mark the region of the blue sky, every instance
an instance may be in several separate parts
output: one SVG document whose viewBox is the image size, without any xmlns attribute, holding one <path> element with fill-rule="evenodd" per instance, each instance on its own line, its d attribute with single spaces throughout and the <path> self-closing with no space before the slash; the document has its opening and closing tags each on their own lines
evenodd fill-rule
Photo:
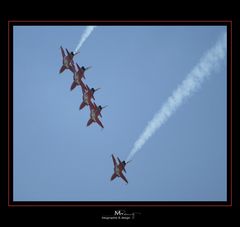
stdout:
<svg viewBox="0 0 240 227">
<path fill-rule="evenodd" d="M 78 109 L 82 101 L 82 95 L 79 86 L 71 92 L 72 74 L 69 70 L 58 75 L 62 62 L 60 45 L 71 50 L 75 49 L 86 26 L 14 26 L 13 46 L 14 50 L 13 63 L 13 125 L 14 133 L 13 142 L 14 160 L 13 191 L 14 201 L 226 201 L 227 195 L 226 106 L 227 99 L 226 92 L 226 57 L 219 69 L 204 82 L 200 90 L 190 97 L 148 141 L 134 157 L 133 161 L 127 165 L 127 171 L 125 175 L 129 182 L 127 186 L 120 177 L 111 182 L 110 178 L 113 172 L 113 165 L 110 155 L 114 154 L 122 160 L 126 159 L 136 140 L 156 112 L 198 62 L 204 53 L 215 44 L 220 35 L 227 30 L 225 26 L 97 26 L 80 49 L 80 54 L 75 57 L 75 61 L 81 66 L 93 66 L 86 73 L 86 82 L 90 87 L 101 88 L 95 95 L 97 105 L 109 105 L 102 112 L 102 121 L 105 127 L 103 130 L 96 124 L 86 127 L 89 116 L 89 108 Z"/>
</svg>

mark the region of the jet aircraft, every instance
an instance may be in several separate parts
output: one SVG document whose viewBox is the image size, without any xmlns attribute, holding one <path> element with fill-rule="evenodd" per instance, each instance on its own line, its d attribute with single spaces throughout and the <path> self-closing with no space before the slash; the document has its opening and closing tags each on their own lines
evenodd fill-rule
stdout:
<svg viewBox="0 0 240 227">
<path fill-rule="evenodd" d="M 111 181 L 115 179 L 117 177 L 121 177 L 127 184 L 128 182 L 126 178 L 123 174 L 122 171 L 124 171 L 126 173 L 125 167 L 127 163 L 131 162 L 129 160 L 128 162 L 122 161 L 117 157 L 117 159 L 119 163 L 117 165 L 117 162 L 113 154 L 112 153 L 112 158 L 114 166 L 114 172 L 111 178 Z"/>
<path fill-rule="evenodd" d="M 85 88 L 85 86 L 82 81 L 82 78 L 86 79 L 85 78 L 84 72 L 92 67 L 90 66 L 85 68 L 84 66 L 81 67 L 77 64 L 76 63 L 77 67 L 77 72 L 74 65 L 73 66 L 70 70 L 72 71 L 74 75 L 73 76 L 73 80 L 70 90 L 73 90 L 77 85 L 81 85 L 80 86 Z"/>
<path fill-rule="evenodd" d="M 90 104 L 91 102 L 92 97 L 95 101 L 94 93 L 101 88 L 93 89 L 95 88 L 91 88 L 91 90 L 86 83 L 85 85 L 80 79 L 79 83 L 80 81 L 80 85 L 82 89 L 82 94 L 83 94 L 82 96 L 83 100 L 81 104 L 80 105 L 79 109 L 83 109 L 85 106 Z"/>
<path fill-rule="evenodd" d="M 108 107 L 106 106 L 102 107 L 101 105 L 97 106 L 96 103 L 92 103 L 90 100 L 89 104 L 90 110 L 90 118 L 88 122 L 87 121 L 87 126 L 91 125 L 94 121 L 95 122 L 103 128 L 104 128 L 104 127 L 102 123 L 99 119 L 99 116 L 102 117 L 101 113 L 102 109 L 106 108 L 104 107 Z"/>
<path fill-rule="evenodd" d="M 75 52 L 70 52 L 66 49 L 67 54 L 65 54 L 64 50 L 61 45 L 60 49 L 61 47 L 61 51 L 63 60 L 62 67 L 60 69 L 59 73 L 61 73 L 66 69 L 70 69 L 72 72 L 73 70 L 74 61 L 73 63 L 73 57 L 79 53 L 80 52 L 73 53 Z"/>
</svg>

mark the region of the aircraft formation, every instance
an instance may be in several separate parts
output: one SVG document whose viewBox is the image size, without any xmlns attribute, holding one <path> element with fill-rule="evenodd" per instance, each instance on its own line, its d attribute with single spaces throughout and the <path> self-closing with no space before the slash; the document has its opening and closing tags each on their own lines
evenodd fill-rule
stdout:
<svg viewBox="0 0 240 227">
<path fill-rule="evenodd" d="M 82 91 L 82 101 L 79 107 L 81 111 L 85 106 L 89 106 L 90 113 L 90 117 L 87 123 L 87 127 L 88 126 L 95 122 L 96 123 L 101 127 L 104 128 L 103 124 L 102 123 L 99 119 L 99 117 L 102 117 L 101 113 L 102 109 L 106 107 L 106 106 L 102 107 L 101 105 L 97 106 L 95 102 L 92 102 L 92 100 L 95 100 L 94 93 L 101 88 L 92 88 L 90 89 L 88 85 L 82 81 L 82 79 L 86 79 L 85 76 L 84 72 L 92 67 L 90 66 L 85 68 L 84 66 L 80 67 L 77 62 L 75 65 L 73 58 L 76 55 L 80 52 L 73 53 L 75 52 L 69 52 L 67 48 L 66 50 L 66 54 L 61 45 L 60 50 L 61 48 L 62 60 L 62 65 L 59 71 L 59 74 L 63 73 L 66 70 L 70 70 L 73 74 L 73 81 L 71 85 L 70 90 L 72 91 L 75 87 L 80 86 Z M 113 154 L 112 153 L 112 158 L 114 166 L 114 172 L 110 180 L 112 181 L 113 180 L 117 177 L 121 177 L 127 184 L 129 182 L 123 174 L 123 170 L 126 174 L 125 165 L 130 162 L 121 161 L 117 156 L 118 164 L 117 162 Z"/>
<path fill-rule="evenodd" d="M 77 63 L 75 64 L 73 59 L 75 55 L 76 55 L 80 52 L 73 53 L 75 52 L 69 52 L 67 48 L 66 50 L 66 54 L 62 47 L 61 45 L 60 50 L 61 48 L 62 60 L 62 65 L 59 71 L 59 74 L 63 73 L 66 70 L 70 70 L 73 74 L 73 81 L 71 86 L 70 88 L 71 92 L 75 87 L 80 86 L 82 91 L 82 101 L 79 107 L 80 110 L 84 108 L 85 106 L 89 106 L 90 113 L 90 117 L 87 123 L 87 127 L 93 123 L 97 123 L 100 127 L 104 128 L 103 124 L 102 123 L 98 117 L 102 117 L 101 112 L 106 106 L 100 106 L 102 105 L 97 106 L 95 102 L 91 100 L 95 100 L 94 93 L 101 88 L 94 89 L 96 88 L 91 88 L 85 83 L 84 83 L 82 79 L 85 79 L 85 74 L 84 76 L 85 71 L 91 68 L 91 66 L 85 68 L 84 66 L 80 67 Z"/>
</svg>

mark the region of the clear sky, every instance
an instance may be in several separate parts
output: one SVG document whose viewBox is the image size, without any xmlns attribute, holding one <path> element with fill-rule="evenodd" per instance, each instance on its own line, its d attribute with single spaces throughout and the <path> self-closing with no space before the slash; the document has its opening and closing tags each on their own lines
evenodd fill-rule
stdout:
<svg viewBox="0 0 240 227">
<path fill-rule="evenodd" d="M 226 89 L 227 84 L 226 57 L 218 70 L 214 72 L 203 84 L 199 91 L 192 95 L 147 142 L 127 166 L 125 175 L 129 182 L 128 186 L 121 178 L 110 181 L 113 170 L 111 154 L 118 156 L 122 161 L 126 159 L 134 143 L 157 111 L 198 62 L 205 52 L 214 45 L 221 34 L 226 31 L 226 26 L 98 26 L 84 43 L 74 61 L 81 66 L 93 66 L 85 74 L 86 78 L 85 83 L 94 88 L 102 88 L 95 95 L 97 105 L 109 105 L 102 112 L 102 122 L 105 128 L 101 129 L 96 123 L 86 127 L 89 116 L 89 107 L 79 110 L 82 99 L 81 88 L 77 87 L 71 92 L 72 74 L 69 70 L 58 75 L 62 62 L 60 46 L 74 51 L 86 26 L 14 26 L 13 86 L 13 133 L 13 168 L 13 191 L 14 201 L 227 201 L 227 181 L 226 104 L 227 100 Z"/>
</svg>

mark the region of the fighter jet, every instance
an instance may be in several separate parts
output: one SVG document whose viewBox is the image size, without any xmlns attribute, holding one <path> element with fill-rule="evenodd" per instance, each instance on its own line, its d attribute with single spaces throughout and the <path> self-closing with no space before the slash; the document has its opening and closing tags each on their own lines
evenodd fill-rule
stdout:
<svg viewBox="0 0 240 227">
<path fill-rule="evenodd" d="M 124 171 L 126 173 L 125 167 L 127 163 L 131 162 L 129 160 L 128 162 L 122 161 L 117 157 L 119 164 L 117 164 L 117 163 L 113 154 L 112 153 L 112 158 L 114 166 L 114 172 L 111 178 L 111 181 L 115 179 L 117 177 L 121 177 L 127 184 L 128 182 L 126 178 L 123 174 L 122 171 Z"/>
<path fill-rule="evenodd" d="M 86 79 L 85 78 L 84 72 L 92 67 L 90 66 L 85 68 L 83 65 L 80 69 L 80 66 L 77 64 L 76 63 L 77 67 L 77 72 L 74 65 L 70 69 L 73 73 L 74 74 L 73 77 L 73 82 L 71 86 L 70 90 L 73 90 L 77 85 L 81 85 L 79 86 L 84 87 L 84 85 L 82 81 L 82 78 Z"/>
<path fill-rule="evenodd" d="M 101 105 L 97 106 L 94 102 L 93 104 L 90 100 L 89 104 L 90 110 L 90 118 L 88 122 L 87 121 L 87 126 L 91 125 L 94 122 L 98 123 L 98 125 L 100 125 L 103 129 L 104 127 L 102 123 L 99 119 L 98 117 L 100 117 L 98 116 L 102 117 L 101 113 L 102 109 L 106 108 L 104 107 L 108 107 L 106 106 L 102 107 Z"/>
<path fill-rule="evenodd" d="M 65 53 L 63 48 L 62 47 L 61 45 L 60 49 L 61 47 L 61 51 L 63 60 L 63 64 L 61 68 L 60 69 L 59 73 L 61 73 L 66 69 L 70 69 L 72 72 L 73 70 L 74 61 L 73 63 L 73 57 L 79 53 L 79 52 L 74 53 L 74 52 L 69 53 L 69 52 L 66 48 L 67 56 Z"/>
<path fill-rule="evenodd" d="M 83 109 L 86 105 L 90 105 L 88 104 L 90 103 L 92 98 L 95 100 L 94 94 L 97 90 L 101 89 L 99 88 L 96 89 L 92 88 L 90 89 L 87 84 L 85 84 L 80 80 L 79 82 L 82 89 L 82 91 L 83 97 L 82 95 L 83 100 L 81 104 L 80 105 L 79 109 Z"/>
</svg>

